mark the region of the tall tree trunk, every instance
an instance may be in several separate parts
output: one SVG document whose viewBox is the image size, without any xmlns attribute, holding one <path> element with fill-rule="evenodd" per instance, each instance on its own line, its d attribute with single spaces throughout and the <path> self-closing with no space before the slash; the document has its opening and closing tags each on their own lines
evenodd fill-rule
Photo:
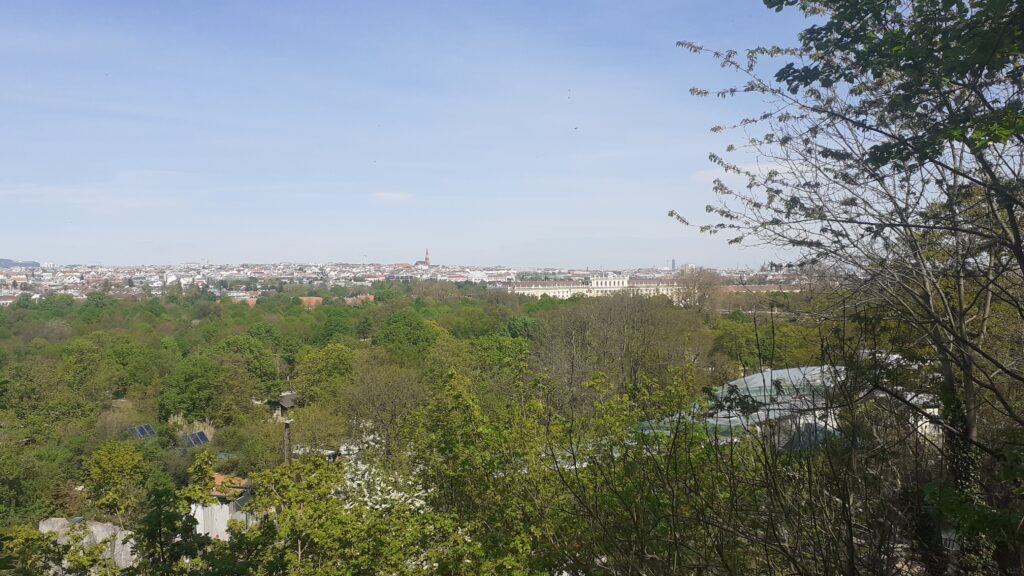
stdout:
<svg viewBox="0 0 1024 576">
<path fill-rule="evenodd" d="M 958 361 L 951 356 L 947 341 L 938 334 L 936 329 L 932 334 L 933 339 L 937 339 L 941 371 L 941 405 L 943 419 L 949 426 L 945 433 L 947 467 L 957 499 L 970 506 L 984 506 L 984 493 L 980 478 L 982 455 L 974 443 L 977 437 L 977 423 L 974 404 L 975 388 L 973 380 L 973 368 L 969 354 L 964 354 Z M 994 546 L 986 536 L 971 529 L 957 526 L 955 560 L 949 563 L 951 574 L 967 576 L 996 574 L 997 568 L 994 559 Z M 952 518 L 953 523 L 957 524 L 958 519 Z"/>
</svg>

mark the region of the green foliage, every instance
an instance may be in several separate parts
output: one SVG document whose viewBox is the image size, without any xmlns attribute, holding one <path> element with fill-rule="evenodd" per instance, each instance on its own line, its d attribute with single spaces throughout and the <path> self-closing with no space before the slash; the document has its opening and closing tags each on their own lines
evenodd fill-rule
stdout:
<svg viewBox="0 0 1024 576">
<path fill-rule="evenodd" d="M 542 433 L 536 421 L 539 406 L 535 404 L 509 404 L 491 416 L 486 413 L 466 378 L 453 373 L 436 390 L 422 412 L 416 450 L 417 465 L 429 495 L 428 502 L 439 510 L 452 514 L 466 522 L 468 527 L 479 533 L 488 565 L 510 574 L 532 574 L 544 558 L 537 551 L 544 528 L 541 522 L 542 515 L 535 502 L 537 477 L 545 469 L 541 457 Z"/>
<path fill-rule="evenodd" d="M 213 549 L 205 559 L 214 574 L 307 574 L 370 575 L 383 573 L 407 575 L 426 574 L 480 574 L 482 569 L 478 544 L 449 517 L 429 510 L 414 496 L 402 494 L 400 482 L 379 477 L 367 469 L 347 470 L 341 466 L 310 460 L 284 466 L 255 475 L 256 496 L 252 506 L 257 509 L 273 511 L 257 528 L 237 529 L 229 542 Z"/>
<path fill-rule="evenodd" d="M 443 328 L 432 322 L 425 320 L 418 314 L 411 310 L 403 310 L 388 317 L 373 335 L 373 345 L 385 348 L 398 363 L 407 366 L 414 366 L 421 365 L 431 347 L 444 332 Z"/>
<path fill-rule="evenodd" d="M 0 521 L 5 525 L 13 525 L 21 522 L 34 520 L 48 513 L 53 506 L 52 497 L 52 483 L 60 480 L 62 474 L 67 474 L 60 467 L 68 468 L 72 465 L 55 454 L 35 455 L 27 452 L 18 445 L 13 443 L 0 444 Z"/>
<path fill-rule="evenodd" d="M 272 349 L 276 349 L 282 342 L 282 336 L 279 329 L 274 325 L 264 321 L 253 324 L 247 331 L 247 335 L 257 339 Z"/>
<path fill-rule="evenodd" d="M 91 454 L 85 465 L 86 477 L 86 485 L 95 501 L 96 507 L 115 516 L 121 526 L 138 511 L 141 499 L 150 469 L 143 456 L 132 444 L 126 442 L 108 441 Z"/>
<path fill-rule="evenodd" d="M 0 372 L 0 525 L 10 527 L 52 516 L 110 516 L 134 531 L 141 558 L 134 574 L 430 574 L 673 573 L 674 567 L 702 565 L 711 573 L 798 573 L 776 540 L 761 548 L 744 538 L 779 518 L 800 517 L 779 529 L 806 544 L 813 537 L 811 517 L 792 510 L 834 511 L 831 491 L 814 500 L 795 487 L 830 474 L 825 462 L 787 461 L 780 477 L 795 478 L 775 501 L 755 442 L 722 447 L 707 442 L 702 428 L 671 419 L 699 404 L 698 390 L 733 377 L 743 362 L 804 363 L 821 349 L 817 335 L 828 330 L 795 316 L 776 314 L 774 327 L 763 310 L 716 319 L 652 299 L 613 298 L 523 302 L 513 295 L 460 288 L 459 296 L 435 286 L 393 285 L 394 299 L 355 307 L 330 303 L 306 311 L 285 296 L 264 298 L 254 309 L 186 294 L 175 300 L 141 301 L 27 303 L 0 313 L 15 338 L 0 343 L 8 358 Z M 247 508 L 259 522 L 233 526 L 230 542 L 197 537 L 188 505 L 209 502 L 214 472 L 248 476 L 256 490 Z M 310 455 L 284 467 L 282 427 L 260 402 L 293 385 L 305 402 L 290 411 L 293 446 Z M 27 572 L 71 553 L 26 530 L 22 536 L 39 554 L 21 560 Z M 177 444 L 189 421 L 201 422 L 214 440 L 208 450 L 184 451 Z M 315 455 L 342 445 L 358 445 L 359 457 L 331 466 Z M 128 428 L 154 423 L 158 438 L 128 440 Z M 872 431 L 874 454 L 889 440 Z M 653 421 L 662 435 L 640 434 Z M 850 430 L 869 430 L 863 422 L 850 420 Z"/>
<path fill-rule="evenodd" d="M 308 349 L 299 354 L 297 366 L 296 389 L 306 402 L 316 403 L 338 398 L 345 387 L 351 383 L 353 368 L 353 352 L 342 344 L 330 343 L 321 348 Z"/>
<path fill-rule="evenodd" d="M 4 550 L 13 560 L 12 574 L 16 576 L 36 576 L 49 573 L 56 568 L 58 576 L 113 576 L 120 573 L 112 561 L 102 557 L 109 543 L 105 541 L 92 545 L 85 544 L 84 526 L 80 524 L 78 528 L 71 531 L 68 543 L 60 544 L 55 533 L 44 534 L 28 527 L 20 526 L 13 529 L 4 542 Z"/>
<path fill-rule="evenodd" d="M 505 330 L 510 337 L 528 339 L 534 336 L 534 332 L 536 328 L 536 321 L 530 317 L 522 316 L 517 316 L 507 320 L 505 326 Z"/>
<path fill-rule="evenodd" d="M 193 461 L 188 470 L 189 483 L 179 491 L 177 495 L 186 505 L 197 504 L 206 505 L 215 503 L 216 499 L 211 494 L 215 487 L 214 480 L 214 455 L 208 450 L 202 450 L 195 453 Z"/>
<path fill-rule="evenodd" d="M 180 414 L 190 419 L 199 420 L 211 419 L 218 411 L 217 405 L 229 391 L 226 381 L 230 376 L 230 371 L 207 355 L 193 355 L 184 359 L 161 392 L 160 399 L 160 416 L 165 419 L 174 414 Z"/>
<path fill-rule="evenodd" d="M 919 141 L 907 142 L 892 137 L 869 150 L 869 157 L 879 165 L 941 154 L 941 143 L 951 140 L 967 142 L 973 147 L 982 148 L 1006 142 L 1009 137 L 1023 132 L 1020 100 L 995 100 L 991 106 L 965 114 L 929 114 L 934 95 L 946 92 L 953 85 L 973 85 L 979 96 L 994 89 L 1024 86 L 1019 69 L 1024 36 L 1019 5 L 1001 1 L 953 2 L 934 0 L 916 2 L 907 9 L 897 1 L 868 4 L 844 0 L 818 3 L 815 8 L 831 17 L 801 33 L 801 44 L 807 52 L 823 55 L 812 64 L 789 63 L 777 72 L 776 78 L 792 92 L 851 83 L 865 77 L 878 78 L 895 69 L 903 72 L 883 91 L 873 93 L 855 113 L 872 117 L 884 111 L 891 125 L 916 120 L 927 114 L 931 119 Z M 779 10 L 799 3 L 786 0 L 766 0 L 766 5 Z"/>
<path fill-rule="evenodd" d="M 197 560 L 210 544 L 209 537 L 195 533 L 197 522 L 189 511 L 190 493 L 176 494 L 172 480 L 164 474 L 154 474 L 147 487 L 147 494 L 144 507 L 146 511 L 134 535 L 133 550 L 139 560 L 134 569 L 130 570 L 130 575 L 147 576 L 168 576 L 182 574 L 204 574 L 204 564 Z M 208 491 L 202 502 L 208 501 L 210 497 Z M 202 464 L 209 463 L 207 458 Z"/>
<path fill-rule="evenodd" d="M 220 342 L 213 350 L 223 361 L 239 363 L 252 377 L 264 382 L 273 380 L 277 375 L 277 368 L 270 347 L 264 342 L 252 336 L 233 336 Z"/>
<path fill-rule="evenodd" d="M 258 417 L 247 419 L 222 428 L 215 441 L 219 448 L 233 455 L 227 464 L 231 466 L 228 470 L 242 474 L 248 474 L 253 471 L 269 468 L 281 463 L 282 459 L 282 433 L 280 425 L 269 420 L 266 410 L 262 409 L 257 413 Z"/>
<path fill-rule="evenodd" d="M 318 343 L 322 344 L 333 341 L 343 341 L 347 338 L 357 337 L 362 338 L 369 337 L 370 319 L 366 316 L 362 316 L 359 320 L 359 326 L 366 325 L 361 331 L 354 326 L 355 315 L 347 309 L 338 309 L 330 308 L 325 311 L 326 316 L 319 327 L 316 339 Z"/>
<path fill-rule="evenodd" d="M 396 300 L 404 296 L 405 292 L 401 286 L 393 284 L 375 283 L 373 289 L 373 293 L 377 302 L 388 302 Z"/>
</svg>

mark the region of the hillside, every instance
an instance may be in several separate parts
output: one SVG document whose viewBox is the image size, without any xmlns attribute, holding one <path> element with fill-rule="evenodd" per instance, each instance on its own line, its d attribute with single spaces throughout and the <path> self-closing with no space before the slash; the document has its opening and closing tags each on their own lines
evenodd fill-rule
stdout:
<svg viewBox="0 0 1024 576">
<path fill-rule="evenodd" d="M 40 266 L 39 262 L 33 261 L 17 261 L 9 259 L 0 258 L 0 268 L 37 268 Z"/>
</svg>

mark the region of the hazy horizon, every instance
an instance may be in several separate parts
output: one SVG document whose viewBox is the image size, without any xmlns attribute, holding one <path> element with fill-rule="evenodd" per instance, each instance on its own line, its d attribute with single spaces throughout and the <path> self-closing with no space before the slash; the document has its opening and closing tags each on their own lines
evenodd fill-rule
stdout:
<svg viewBox="0 0 1024 576">
<path fill-rule="evenodd" d="M 317 259 L 247 260 L 224 261 L 203 259 L 110 262 L 101 260 L 93 261 L 59 261 L 54 259 L 29 257 L 15 258 L 0 254 L 0 260 L 6 259 L 16 262 L 33 262 L 40 265 L 52 263 L 58 267 L 85 266 L 115 267 L 178 266 L 198 264 L 205 266 L 266 265 L 284 264 L 293 265 L 371 265 L 388 266 L 402 264 L 412 264 L 422 258 L 422 254 L 402 260 L 384 260 L 371 258 L 354 260 L 334 259 L 321 260 Z M 669 258 L 659 262 L 628 264 L 609 266 L 599 266 L 587 264 L 520 264 L 498 261 L 493 262 L 471 263 L 452 261 L 440 261 L 431 254 L 431 266 L 455 267 L 529 269 L 616 270 L 626 270 L 671 268 L 673 259 Z M 756 268 L 770 260 L 748 263 L 721 261 L 713 267 L 723 269 L 743 269 Z M 696 264 L 676 259 L 675 264 L 678 269 L 691 265 L 711 268 L 713 266 Z"/>
</svg>

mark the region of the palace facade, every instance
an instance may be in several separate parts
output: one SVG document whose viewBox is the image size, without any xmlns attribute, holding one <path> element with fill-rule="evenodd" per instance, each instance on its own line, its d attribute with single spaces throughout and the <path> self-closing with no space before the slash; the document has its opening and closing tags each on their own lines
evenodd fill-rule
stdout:
<svg viewBox="0 0 1024 576">
<path fill-rule="evenodd" d="M 578 295 L 590 297 L 605 296 L 620 292 L 624 292 L 647 296 L 664 295 L 677 302 L 680 298 L 680 288 L 673 278 L 633 278 L 617 275 L 598 276 L 582 280 L 509 282 L 505 284 L 506 288 L 513 293 L 537 297 L 546 296 L 563 299 Z"/>
</svg>

